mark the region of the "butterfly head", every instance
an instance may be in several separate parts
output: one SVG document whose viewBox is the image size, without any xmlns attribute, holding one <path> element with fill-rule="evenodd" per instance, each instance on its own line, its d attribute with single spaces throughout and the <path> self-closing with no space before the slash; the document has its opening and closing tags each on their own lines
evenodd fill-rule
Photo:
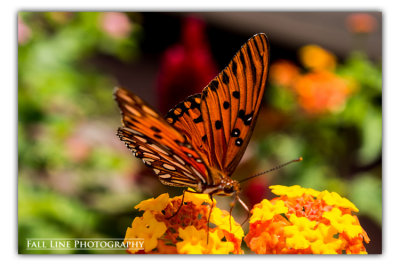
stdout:
<svg viewBox="0 0 400 266">
<path fill-rule="evenodd" d="M 240 190 L 240 183 L 235 180 L 233 180 L 228 176 L 224 173 L 218 170 L 214 169 L 213 169 L 209 172 L 211 172 L 212 178 L 215 182 L 215 184 L 207 189 L 205 190 L 211 190 L 206 192 L 218 195 L 229 196 L 233 195 L 234 193 L 238 193 Z"/>
<path fill-rule="evenodd" d="M 221 191 L 216 194 L 219 194 L 229 196 L 233 195 L 234 193 L 238 193 L 240 190 L 240 186 L 238 182 L 234 180 L 230 179 L 228 179 L 224 181 L 226 182 L 221 183 L 220 187 L 221 189 Z"/>
</svg>

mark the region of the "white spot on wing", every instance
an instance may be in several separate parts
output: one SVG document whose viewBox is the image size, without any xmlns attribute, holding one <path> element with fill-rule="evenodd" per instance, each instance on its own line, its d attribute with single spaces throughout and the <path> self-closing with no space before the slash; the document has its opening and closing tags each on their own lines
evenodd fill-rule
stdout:
<svg viewBox="0 0 400 266">
<path fill-rule="evenodd" d="M 160 178 L 165 178 L 163 179 L 168 178 L 172 177 L 171 176 L 170 174 L 162 174 L 164 175 L 159 175 Z"/>
<path fill-rule="evenodd" d="M 143 143 L 147 143 L 147 140 L 146 139 L 139 136 L 135 136 L 137 139 Z"/>
<path fill-rule="evenodd" d="M 143 136 L 143 134 L 133 129 L 124 127 L 123 129 L 130 132 L 131 133 L 137 136 L 137 135 L 142 136 Z"/>
<path fill-rule="evenodd" d="M 185 165 L 185 162 L 178 156 L 174 154 L 173 156 L 175 160 L 176 159 L 180 164 Z"/>
<path fill-rule="evenodd" d="M 149 158 L 156 160 L 160 160 L 160 157 L 156 155 L 155 155 L 152 153 L 150 153 L 144 152 L 143 155 Z"/>
<path fill-rule="evenodd" d="M 197 180 L 194 176 L 184 171 L 181 172 L 187 177 L 193 180 Z"/>
<path fill-rule="evenodd" d="M 168 164 L 163 164 L 163 166 L 165 169 L 175 171 L 176 169 L 176 168 Z"/>
<path fill-rule="evenodd" d="M 142 160 L 145 164 L 150 165 L 151 165 L 152 162 L 154 162 L 154 160 L 149 158 L 143 158 Z"/>
<path fill-rule="evenodd" d="M 140 112 L 134 108 L 128 105 L 124 105 L 125 108 L 131 113 L 136 116 L 140 117 L 142 116 Z"/>
<path fill-rule="evenodd" d="M 158 114 L 153 110 L 147 106 L 145 105 L 143 105 L 142 108 L 144 112 L 152 116 L 157 118 L 158 116 Z"/>
<path fill-rule="evenodd" d="M 160 152 L 166 155 L 169 155 L 166 151 L 162 149 L 158 146 L 154 144 L 150 144 L 150 146 L 159 152 Z"/>
<path fill-rule="evenodd" d="M 203 176 L 192 166 L 190 166 L 190 167 L 195 174 L 201 179 L 203 183 L 207 183 L 206 182 Z"/>
</svg>

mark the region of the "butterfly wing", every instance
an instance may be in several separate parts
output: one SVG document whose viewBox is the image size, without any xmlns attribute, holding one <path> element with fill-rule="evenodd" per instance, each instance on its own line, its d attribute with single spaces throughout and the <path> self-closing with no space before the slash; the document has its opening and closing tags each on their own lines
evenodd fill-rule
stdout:
<svg viewBox="0 0 400 266">
<path fill-rule="evenodd" d="M 117 134 L 120 138 L 133 153 L 137 157 L 143 160 L 146 165 L 152 167 L 162 183 L 173 186 L 186 186 L 194 188 L 198 187 L 199 183 L 207 183 L 208 174 L 207 167 L 201 157 L 186 140 L 184 136 L 171 126 L 154 110 L 138 97 L 132 93 L 122 88 L 117 88 L 114 93 L 117 102 L 121 111 L 122 121 L 123 127 L 119 128 Z"/>
<path fill-rule="evenodd" d="M 183 134 L 199 153 L 203 155 L 207 164 L 224 172 L 230 176 L 240 162 L 252 134 L 263 96 L 268 74 L 269 52 L 269 44 L 265 34 L 257 34 L 248 40 L 237 53 L 226 68 L 215 78 L 211 81 L 201 94 L 193 95 L 170 110 L 166 117 L 167 122 L 171 124 Z"/>
</svg>

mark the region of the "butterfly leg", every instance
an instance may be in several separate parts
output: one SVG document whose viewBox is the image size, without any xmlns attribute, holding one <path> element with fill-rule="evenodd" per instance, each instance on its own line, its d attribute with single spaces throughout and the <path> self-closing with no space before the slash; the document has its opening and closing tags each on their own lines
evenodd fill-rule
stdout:
<svg viewBox="0 0 400 266">
<path fill-rule="evenodd" d="M 210 222 L 211 214 L 214 206 L 214 202 L 213 199 L 212 194 L 209 194 L 209 195 L 211 202 L 211 206 L 209 215 L 207 225 L 208 225 L 207 228 L 207 243 L 208 245 L 209 235 Z"/>
<path fill-rule="evenodd" d="M 250 211 L 247 205 L 237 196 L 237 199 L 242 206 L 247 212 L 247 218 L 242 222 L 241 227 L 250 217 Z"/>
<path fill-rule="evenodd" d="M 235 206 L 238 199 L 238 195 L 236 195 L 234 199 L 230 204 L 230 209 L 229 213 L 230 215 L 229 219 L 230 225 L 230 233 L 232 230 L 232 224 L 231 226 L 232 220 L 231 222 L 232 218 L 231 219 L 232 215 L 232 211 L 234 207 Z"/>
<path fill-rule="evenodd" d="M 184 200 L 185 192 L 191 192 L 186 190 L 186 189 L 182 191 L 184 192 L 183 193 L 181 203 L 177 211 L 171 216 L 167 218 L 166 219 L 168 220 L 172 218 L 177 215 L 184 203 Z"/>
</svg>

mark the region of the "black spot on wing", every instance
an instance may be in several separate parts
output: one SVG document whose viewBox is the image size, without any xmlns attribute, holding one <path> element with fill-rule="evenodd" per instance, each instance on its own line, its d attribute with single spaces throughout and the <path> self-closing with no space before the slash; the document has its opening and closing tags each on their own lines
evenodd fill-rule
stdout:
<svg viewBox="0 0 400 266">
<path fill-rule="evenodd" d="M 201 114 L 197 117 L 198 118 L 193 119 L 194 123 L 197 123 L 195 124 L 202 122 L 203 122 L 203 118 Z"/>
<path fill-rule="evenodd" d="M 247 52 L 249 59 L 249 61 L 252 73 L 252 78 L 254 84 L 256 81 L 256 71 L 251 51 L 249 44 L 247 47 Z"/>
<path fill-rule="evenodd" d="M 232 71 L 235 76 L 237 75 L 237 65 L 236 61 L 233 61 L 232 64 Z"/>
<path fill-rule="evenodd" d="M 222 128 L 222 122 L 219 120 L 218 119 L 215 123 L 215 127 L 217 130 Z"/>
<path fill-rule="evenodd" d="M 210 84 L 209 86 L 211 90 L 216 91 L 218 89 L 219 83 L 217 80 L 213 80 Z"/>
<path fill-rule="evenodd" d="M 239 110 L 238 114 L 238 118 L 240 118 L 243 122 L 246 125 L 250 125 L 253 119 L 254 111 L 249 114 L 246 115 L 244 110 L 242 109 L 240 110 Z"/>
<path fill-rule="evenodd" d="M 250 125 L 253 120 L 253 113 L 255 112 L 251 112 L 250 114 L 244 116 L 243 119 L 245 125 Z"/>
<path fill-rule="evenodd" d="M 229 108 L 230 107 L 230 103 L 227 101 L 226 100 L 223 104 L 223 107 L 225 110 Z"/>
<path fill-rule="evenodd" d="M 231 135 L 233 137 L 238 137 L 240 134 L 240 130 L 237 128 L 236 128 L 232 130 Z"/>
<path fill-rule="evenodd" d="M 156 127 L 152 126 L 151 127 L 150 129 L 154 131 L 155 132 L 159 133 L 162 131 Z"/>
<path fill-rule="evenodd" d="M 240 53 L 239 58 L 244 70 L 246 69 L 246 66 L 244 56 L 242 52 L 240 50 Z"/>
<path fill-rule="evenodd" d="M 240 138 L 239 138 L 235 141 L 235 145 L 237 146 L 241 146 L 243 144 L 243 140 Z"/>
<path fill-rule="evenodd" d="M 225 73 L 227 72 L 223 71 L 222 78 L 222 80 L 224 84 L 228 84 L 229 82 L 229 76 Z"/>
</svg>

